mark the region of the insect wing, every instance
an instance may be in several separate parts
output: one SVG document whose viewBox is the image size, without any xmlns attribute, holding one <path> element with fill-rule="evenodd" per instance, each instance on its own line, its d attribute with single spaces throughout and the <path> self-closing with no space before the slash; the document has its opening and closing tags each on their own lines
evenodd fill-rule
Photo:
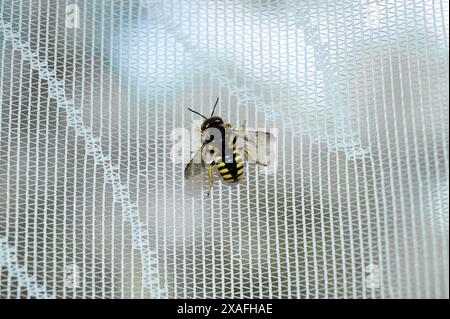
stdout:
<svg viewBox="0 0 450 319">
<path fill-rule="evenodd" d="M 185 179 L 186 194 L 193 197 L 197 197 L 201 195 L 203 191 L 207 187 L 208 183 L 208 178 L 209 158 L 207 152 L 207 142 L 204 142 L 201 148 L 194 155 L 190 162 L 186 166 L 184 171 Z"/>
<path fill-rule="evenodd" d="M 195 153 L 193 157 L 190 161 L 186 166 L 184 172 L 185 178 L 188 179 L 192 178 L 192 177 L 202 173 L 202 172 L 206 171 L 206 165 L 202 158 L 202 154 L 204 145 L 202 145 L 202 147 Z"/>
<path fill-rule="evenodd" d="M 231 134 L 237 137 L 236 146 L 240 149 L 244 149 L 248 150 L 248 154 L 245 154 L 246 158 L 249 163 L 254 163 L 259 162 L 266 165 L 270 165 L 270 158 L 271 144 L 275 142 L 275 137 L 271 133 L 262 131 L 244 131 L 237 129 L 232 129 Z"/>
</svg>

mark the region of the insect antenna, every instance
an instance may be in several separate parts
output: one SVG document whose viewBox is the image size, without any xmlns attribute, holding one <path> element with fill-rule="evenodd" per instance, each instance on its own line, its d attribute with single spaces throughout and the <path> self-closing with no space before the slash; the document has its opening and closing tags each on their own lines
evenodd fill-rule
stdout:
<svg viewBox="0 0 450 319">
<path fill-rule="evenodd" d="M 196 111 L 191 109 L 192 108 L 188 108 L 190 111 L 204 118 L 205 119 L 207 119 L 205 116 Z"/>
<path fill-rule="evenodd" d="M 219 98 L 218 96 L 214 106 L 210 117 L 212 117 L 214 113 L 216 107 L 219 99 Z"/>
</svg>

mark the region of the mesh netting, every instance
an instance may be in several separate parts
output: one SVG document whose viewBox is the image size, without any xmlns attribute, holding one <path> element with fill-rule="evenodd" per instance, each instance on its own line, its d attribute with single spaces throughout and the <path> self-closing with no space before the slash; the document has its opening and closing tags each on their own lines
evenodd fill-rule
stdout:
<svg viewBox="0 0 450 319">
<path fill-rule="evenodd" d="M 448 0 L 370 0 L 322 1 L 135 0 L 96 1 L 12 0 L 0 2 L 0 298 L 449 298 L 449 181 L 448 142 L 449 135 Z M 172 160 L 177 129 L 193 130 L 195 116 L 186 110 L 187 105 L 207 115 L 219 96 L 218 114 L 237 127 L 245 120 L 249 128 L 276 129 L 276 160 L 269 170 L 249 165 L 241 183 L 234 188 L 216 180 L 210 197 L 205 196 L 207 183 L 198 183 L 194 192 L 187 187 L 183 162 Z"/>
</svg>

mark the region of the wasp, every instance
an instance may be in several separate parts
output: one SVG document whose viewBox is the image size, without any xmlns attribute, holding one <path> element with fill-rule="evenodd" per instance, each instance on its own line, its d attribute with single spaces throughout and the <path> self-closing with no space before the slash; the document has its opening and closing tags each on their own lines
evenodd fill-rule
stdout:
<svg viewBox="0 0 450 319">
<path fill-rule="evenodd" d="M 236 129 L 232 128 L 231 124 L 227 123 L 219 116 L 213 116 L 219 99 L 217 98 L 210 116 L 207 117 L 189 107 L 188 109 L 192 112 L 204 118 L 201 128 L 201 138 L 202 142 L 200 147 L 194 154 L 192 158 L 185 168 L 185 177 L 188 179 L 205 169 L 208 171 L 209 183 L 207 196 L 209 197 L 214 181 L 214 176 L 217 171 L 222 180 L 230 184 L 238 183 L 242 179 L 245 170 L 244 163 L 253 163 L 263 166 L 267 166 L 269 162 L 261 161 L 253 155 L 252 147 L 257 149 L 263 147 L 265 151 L 274 135 L 267 132 L 257 131 L 248 131 L 245 127 L 245 120 L 240 128 Z"/>
</svg>

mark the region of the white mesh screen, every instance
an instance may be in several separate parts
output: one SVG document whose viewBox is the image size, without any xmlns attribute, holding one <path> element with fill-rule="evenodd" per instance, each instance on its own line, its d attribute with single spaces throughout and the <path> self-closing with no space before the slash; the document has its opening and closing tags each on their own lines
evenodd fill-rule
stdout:
<svg viewBox="0 0 450 319">
<path fill-rule="evenodd" d="M 128 0 L 101 1 L 13 0 L 0 2 L 0 298 L 388 298 L 449 298 L 449 180 L 448 143 L 449 133 L 448 0 L 364 0 L 328 1 Z M 234 188 L 216 180 L 210 199 L 205 196 L 207 186 L 198 183 L 198 191 L 191 192 L 183 176 L 184 164 L 171 160 L 175 129 L 184 128 L 191 131 L 195 117 L 186 106 L 207 114 L 219 96 L 218 114 L 237 127 L 246 119 L 248 128 L 277 128 L 275 172 L 248 165 L 243 183 Z"/>
</svg>

